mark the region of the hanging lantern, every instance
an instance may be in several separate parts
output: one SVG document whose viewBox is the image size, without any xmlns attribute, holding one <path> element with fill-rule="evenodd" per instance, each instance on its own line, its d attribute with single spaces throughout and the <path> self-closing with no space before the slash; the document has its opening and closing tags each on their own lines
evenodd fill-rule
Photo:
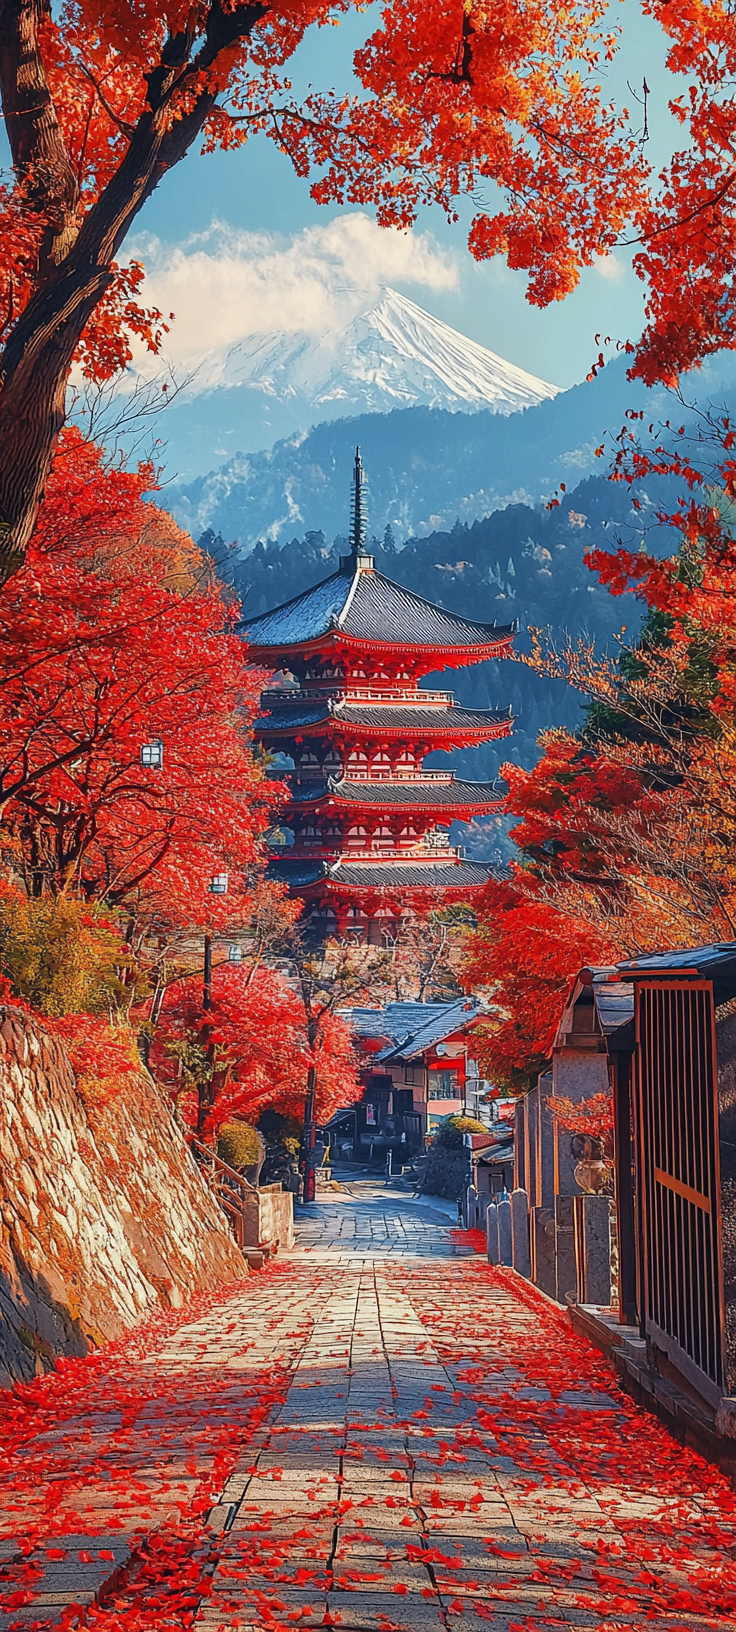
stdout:
<svg viewBox="0 0 736 1632">
<path fill-rule="evenodd" d="M 228 949 L 228 961 L 232 964 L 241 964 L 243 957 L 243 950 L 241 946 L 237 945 L 230 945 Z"/>
<path fill-rule="evenodd" d="M 213 875 L 209 888 L 210 893 L 218 895 L 224 895 L 228 893 L 229 874 L 226 872 Z"/>
<path fill-rule="evenodd" d="M 159 770 L 163 769 L 163 743 L 161 739 L 154 739 L 142 745 L 140 751 L 140 763 L 146 768 Z"/>
</svg>

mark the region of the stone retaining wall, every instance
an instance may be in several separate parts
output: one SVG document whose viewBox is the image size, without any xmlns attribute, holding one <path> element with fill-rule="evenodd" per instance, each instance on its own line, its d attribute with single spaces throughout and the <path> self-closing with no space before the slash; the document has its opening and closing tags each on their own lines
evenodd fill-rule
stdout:
<svg viewBox="0 0 736 1632">
<path fill-rule="evenodd" d="M 178 1306 L 194 1293 L 248 1273 L 224 1218 L 200 1176 L 166 1104 L 145 1071 L 126 1078 L 124 1091 L 113 1100 L 80 1095 L 64 1048 L 36 1019 L 17 1009 L 0 1006 L 0 1386 L 51 1368 L 56 1354 L 77 1355 L 120 1335 L 155 1304 Z"/>
</svg>

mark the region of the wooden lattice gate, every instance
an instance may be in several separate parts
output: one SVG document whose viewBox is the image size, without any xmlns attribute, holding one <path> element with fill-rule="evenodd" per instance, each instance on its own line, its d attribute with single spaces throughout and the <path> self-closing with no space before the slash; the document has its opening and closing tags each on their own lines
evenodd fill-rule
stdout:
<svg viewBox="0 0 736 1632">
<path fill-rule="evenodd" d="M 720 1203 L 718 1113 L 713 993 L 711 983 L 697 980 L 636 982 L 637 1058 L 635 1109 L 637 1142 L 641 1311 L 647 1335 L 707 1399 L 717 1404 L 724 1391 L 724 1309 L 718 1236 Z"/>
</svg>

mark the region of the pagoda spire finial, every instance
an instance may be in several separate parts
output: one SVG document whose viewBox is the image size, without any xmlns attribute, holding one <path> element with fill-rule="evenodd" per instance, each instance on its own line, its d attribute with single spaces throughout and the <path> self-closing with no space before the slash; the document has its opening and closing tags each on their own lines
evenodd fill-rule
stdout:
<svg viewBox="0 0 736 1632">
<path fill-rule="evenodd" d="M 366 531 L 366 525 L 367 519 L 363 494 L 365 476 L 362 464 L 359 447 L 356 447 L 351 498 L 350 531 L 351 552 L 355 555 L 365 555 Z"/>
</svg>

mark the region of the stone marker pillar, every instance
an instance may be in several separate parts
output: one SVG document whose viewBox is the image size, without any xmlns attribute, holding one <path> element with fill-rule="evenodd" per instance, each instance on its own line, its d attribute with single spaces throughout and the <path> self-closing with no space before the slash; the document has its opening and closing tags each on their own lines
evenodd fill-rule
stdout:
<svg viewBox="0 0 736 1632">
<path fill-rule="evenodd" d="M 610 1306 L 611 1286 L 610 1243 L 610 1201 L 608 1197 L 594 1194 L 583 1194 L 574 1198 L 575 1216 L 575 1240 L 577 1295 L 578 1302 L 605 1307 Z"/>
<path fill-rule="evenodd" d="M 478 1192 L 476 1186 L 472 1184 L 466 1188 L 465 1197 L 465 1229 L 470 1230 L 476 1228 L 478 1224 L 477 1204 L 478 1200 Z"/>
<path fill-rule="evenodd" d="M 487 1252 L 488 1263 L 499 1264 L 499 1244 L 498 1211 L 496 1203 L 491 1203 L 486 1210 Z"/>
<path fill-rule="evenodd" d="M 512 1192 L 511 1200 L 512 1263 L 517 1272 L 527 1278 L 531 1277 L 531 1268 L 528 1197 L 525 1189 L 517 1188 Z"/>
<path fill-rule="evenodd" d="M 511 1212 L 511 1201 L 509 1195 L 504 1195 L 499 1199 L 498 1206 L 499 1260 L 501 1264 L 510 1267 L 512 1266 L 512 1235 Z"/>
<path fill-rule="evenodd" d="M 553 1209 L 536 1206 L 531 1211 L 531 1236 L 533 1272 L 532 1277 L 535 1284 L 550 1297 L 555 1298 L 556 1288 L 554 1242 L 555 1219 Z"/>
<path fill-rule="evenodd" d="M 575 1235 L 573 1225 L 573 1197 L 566 1195 L 556 1195 L 555 1201 L 555 1298 L 561 1304 L 568 1304 L 576 1299 L 576 1270 Z"/>
</svg>

